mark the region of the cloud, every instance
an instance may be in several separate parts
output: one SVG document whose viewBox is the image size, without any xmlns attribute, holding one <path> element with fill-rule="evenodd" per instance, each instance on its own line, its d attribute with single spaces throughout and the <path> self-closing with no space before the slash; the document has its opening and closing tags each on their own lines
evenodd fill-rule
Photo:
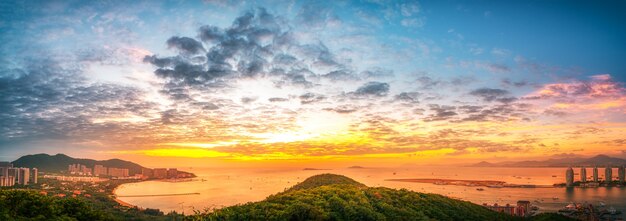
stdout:
<svg viewBox="0 0 626 221">
<path fill-rule="evenodd" d="M 323 100 L 327 98 L 323 95 L 309 92 L 299 96 L 299 97 L 301 104 L 308 104 L 318 102 Z"/>
<path fill-rule="evenodd" d="M 511 97 L 509 91 L 501 89 L 487 88 L 480 88 L 472 91 L 468 94 L 482 98 L 483 101 L 489 102 L 496 101 L 504 103 L 509 103 L 514 101 L 517 100 L 515 97 Z"/>
<path fill-rule="evenodd" d="M 201 53 L 205 52 L 205 50 L 202 44 L 194 39 L 187 37 L 182 37 L 174 36 L 167 40 L 166 44 L 167 42 L 168 47 L 177 49 L 186 54 L 190 54 L 192 55 Z"/>
<path fill-rule="evenodd" d="M 440 121 L 452 119 L 453 117 L 459 115 L 456 111 L 456 107 L 454 106 L 443 105 L 431 104 L 430 106 L 429 104 L 429 109 L 434 112 L 425 118 L 424 121 Z"/>
<path fill-rule="evenodd" d="M 570 113 L 578 113 L 596 110 L 607 110 L 614 111 L 621 114 L 626 113 L 626 90 L 622 83 L 616 82 L 608 75 L 594 75 L 588 80 L 572 80 L 571 82 L 559 83 L 551 83 L 542 85 L 536 90 L 521 98 L 543 107 L 547 110 L 557 110 Z"/>
<path fill-rule="evenodd" d="M 388 83 L 378 82 L 368 82 L 357 89 L 354 93 L 355 94 L 361 96 L 373 95 L 374 96 L 386 96 L 389 91 L 390 87 Z"/>
</svg>

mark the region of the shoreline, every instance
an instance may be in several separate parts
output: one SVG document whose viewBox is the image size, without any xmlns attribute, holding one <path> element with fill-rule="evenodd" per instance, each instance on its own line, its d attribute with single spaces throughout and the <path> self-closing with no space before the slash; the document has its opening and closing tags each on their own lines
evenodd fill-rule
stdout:
<svg viewBox="0 0 626 221">
<path fill-rule="evenodd" d="M 136 205 L 131 204 L 120 199 L 118 197 L 117 191 L 119 187 L 125 184 L 130 184 L 128 183 L 122 183 L 124 184 L 117 185 L 112 191 L 112 197 L 114 201 L 115 201 L 122 206 L 130 208 L 135 208 L 135 207 L 141 210 L 142 208 Z M 146 182 L 144 181 L 141 181 L 137 182 L 129 182 L 131 183 L 135 183 Z"/>
</svg>

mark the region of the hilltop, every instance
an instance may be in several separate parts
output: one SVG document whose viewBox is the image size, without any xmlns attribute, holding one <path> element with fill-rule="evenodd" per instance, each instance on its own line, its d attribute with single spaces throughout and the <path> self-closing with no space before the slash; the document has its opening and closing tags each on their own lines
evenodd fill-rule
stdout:
<svg viewBox="0 0 626 221">
<path fill-rule="evenodd" d="M 41 153 L 43 154 L 25 155 L 12 162 L 15 167 L 21 167 L 38 168 L 39 171 L 57 173 L 67 170 L 69 164 L 80 164 L 92 168 L 96 165 L 102 165 L 106 167 L 123 168 L 129 170 L 129 174 L 141 174 L 144 167 L 134 162 L 118 159 L 100 160 L 73 158 L 69 156 L 62 154 L 51 155 Z M 188 173 L 183 171 L 179 171 L 179 173 Z"/>
<path fill-rule="evenodd" d="M 332 174 L 322 174 L 311 177 L 283 192 L 268 197 L 262 201 L 243 204 L 192 215 L 190 220 L 525 220 L 520 218 L 492 211 L 482 206 L 465 201 L 457 200 L 436 194 L 428 194 L 410 191 L 405 189 L 399 190 L 381 187 L 369 187 L 350 178 L 344 176 Z M 538 215 L 530 220 L 571 220 L 556 214 Z"/>
</svg>

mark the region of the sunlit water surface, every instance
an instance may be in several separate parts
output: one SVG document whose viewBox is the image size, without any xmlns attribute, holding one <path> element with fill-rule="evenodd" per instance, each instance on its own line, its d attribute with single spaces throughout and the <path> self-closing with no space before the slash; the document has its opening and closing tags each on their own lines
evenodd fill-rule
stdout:
<svg viewBox="0 0 626 221">
<path fill-rule="evenodd" d="M 540 211 L 556 211 L 571 202 L 588 202 L 596 204 L 602 202 L 626 213 L 626 187 L 576 188 L 572 189 L 562 188 L 487 188 L 483 191 L 478 191 L 475 187 L 387 181 L 385 179 L 422 178 L 484 180 L 497 180 L 515 184 L 551 185 L 555 183 L 563 183 L 565 168 L 483 168 L 461 167 L 415 167 L 413 168 L 376 168 L 354 169 L 345 168 L 328 170 L 268 169 L 180 168 L 195 173 L 198 177 L 189 182 L 171 182 L 153 181 L 125 184 L 117 189 L 116 194 L 120 196 L 187 193 L 201 193 L 197 195 L 138 197 L 118 197 L 123 201 L 144 208 L 157 208 L 166 212 L 174 210 L 179 212 L 192 213 L 194 209 L 215 208 L 262 200 L 268 196 L 282 191 L 313 175 L 324 173 L 331 173 L 345 175 L 369 186 L 381 186 L 398 189 L 403 188 L 419 192 L 440 194 L 473 202 L 479 204 L 485 203 L 514 204 L 519 200 L 528 200 L 540 207 Z M 592 174 L 590 168 L 586 174 Z"/>
</svg>

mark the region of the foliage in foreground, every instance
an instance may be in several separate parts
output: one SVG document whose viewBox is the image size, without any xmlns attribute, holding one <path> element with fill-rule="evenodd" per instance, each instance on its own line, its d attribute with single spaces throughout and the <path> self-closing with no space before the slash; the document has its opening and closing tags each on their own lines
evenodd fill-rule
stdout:
<svg viewBox="0 0 626 221">
<path fill-rule="evenodd" d="M 0 220 L 112 220 L 113 218 L 101 211 L 96 209 L 85 201 L 77 198 L 60 198 L 45 196 L 34 191 L 22 190 L 0 190 Z"/>
</svg>

